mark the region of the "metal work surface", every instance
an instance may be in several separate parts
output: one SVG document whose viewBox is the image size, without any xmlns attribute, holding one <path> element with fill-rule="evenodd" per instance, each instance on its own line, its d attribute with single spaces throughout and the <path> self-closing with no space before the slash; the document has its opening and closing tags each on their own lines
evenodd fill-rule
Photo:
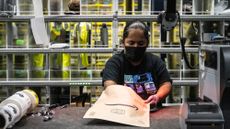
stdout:
<svg viewBox="0 0 230 129">
<path fill-rule="evenodd" d="M 133 128 L 138 129 L 138 128 L 143 129 L 143 127 L 137 127 L 119 124 L 102 120 L 90 119 L 83 119 L 83 117 L 88 108 L 80 107 L 68 107 L 66 108 L 57 108 L 54 110 L 55 112 L 53 119 L 50 120 L 45 122 L 42 119 L 42 117 L 37 115 L 26 117 L 16 124 L 13 129 L 115 129 L 119 128 L 129 129 Z M 155 129 L 180 129 L 179 122 L 179 106 L 167 106 L 155 112 L 150 113 L 150 127 L 148 128 Z"/>
</svg>

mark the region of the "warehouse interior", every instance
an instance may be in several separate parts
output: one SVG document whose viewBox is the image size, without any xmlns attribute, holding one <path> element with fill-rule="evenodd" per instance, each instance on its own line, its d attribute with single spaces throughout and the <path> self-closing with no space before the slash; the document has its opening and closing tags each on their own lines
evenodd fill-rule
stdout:
<svg viewBox="0 0 230 129">
<path fill-rule="evenodd" d="M 10 96 L 28 87 L 37 94 L 39 99 L 39 107 L 62 106 L 88 108 L 92 106 L 100 96 L 104 89 L 101 74 L 107 60 L 118 52 L 123 50 L 121 43 L 123 30 L 127 22 L 138 20 L 145 22 L 148 26 L 150 33 L 150 40 L 147 51 L 158 56 L 164 61 L 173 81 L 173 89 L 171 93 L 165 100 L 163 105 L 167 107 L 177 107 L 178 116 L 176 120 L 178 124 L 174 129 L 210 129 L 226 129 L 230 128 L 229 121 L 229 105 L 228 98 L 230 94 L 228 89 L 230 76 L 228 71 L 230 46 L 229 47 L 230 29 L 230 0 L 0 0 L 0 102 L 2 102 Z M 201 123 L 192 121 L 192 117 L 201 117 L 203 112 L 210 112 L 205 119 L 200 118 Z M 179 108 L 184 111 L 183 116 L 190 115 L 188 119 L 179 121 Z M 211 104 L 193 103 L 188 103 L 186 108 L 182 103 L 191 102 L 199 102 L 198 98 L 203 99 Z M 164 19 L 167 11 L 173 14 L 173 18 L 168 21 Z M 109 128 L 115 123 L 110 123 L 107 125 L 99 124 L 98 128 L 102 127 Z M 20 126 L 16 125 L 14 128 L 30 128 L 30 125 Z M 47 128 L 58 128 L 52 126 L 47 122 Z M 193 116 L 192 110 L 196 110 L 197 116 Z M 79 124 L 72 125 L 68 124 L 72 129 L 72 126 L 83 126 Z M 60 126 L 60 128 L 67 128 L 67 122 L 66 125 Z M 157 123 L 152 122 L 151 126 Z M 215 118 L 210 120 L 210 116 Z M 92 128 L 91 126 L 83 128 Z M 40 128 L 45 127 L 43 124 Z M 47 35 L 43 33 L 47 31 Z"/>
</svg>

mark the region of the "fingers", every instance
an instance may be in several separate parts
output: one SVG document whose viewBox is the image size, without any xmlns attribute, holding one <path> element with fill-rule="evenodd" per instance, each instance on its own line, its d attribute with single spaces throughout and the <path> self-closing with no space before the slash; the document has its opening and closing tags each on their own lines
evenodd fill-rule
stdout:
<svg viewBox="0 0 230 129">
<path fill-rule="evenodd" d="M 152 95 L 148 97 L 149 98 L 145 100 L 145 103 L 150 103 L 152 101 L 153 97 L 153 95 Z"/>
<path fill-rule="evenodd" d="M 159 99 L 159 98 L 156 94 L 154 95 L 149 96 L 147 100 L 145 100 L 145 103 L 149 103 L 155 105 L 158 103 Z"/>
</svg>

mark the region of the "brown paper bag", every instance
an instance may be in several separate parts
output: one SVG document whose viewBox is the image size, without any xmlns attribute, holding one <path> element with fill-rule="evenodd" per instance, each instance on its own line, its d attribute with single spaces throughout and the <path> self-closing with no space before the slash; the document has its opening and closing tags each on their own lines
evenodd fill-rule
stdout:
<svg viewBox="0 0 230 129">
<path fill-rule="evenodd" d="M 149 104 L 144 103 L 144 100 L 139 96 L 130 88 L 125 86 L 117 85 L 113 85 L 108 87 L 104 90 L 99 98 L 96 102 L 85 114 L 83 118 L 93 118 L 105 120 L 129 125 L 145 127 L 149 127 L 150 126 L 149 117 L 149 111 L 150 109 Z"/>
</svg>

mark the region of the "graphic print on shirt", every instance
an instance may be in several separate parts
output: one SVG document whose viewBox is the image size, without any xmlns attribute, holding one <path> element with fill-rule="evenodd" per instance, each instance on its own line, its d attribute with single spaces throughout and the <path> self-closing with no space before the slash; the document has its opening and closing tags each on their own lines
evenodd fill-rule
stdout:
<svg viewBox="0 0 230 129">
<path fill-rule="evenodd" d="M 156 87 L 151 73 L 149 72 L 143 74 L 129 75 L 124 75 L 124 85 L 129 87 L 133 89 L 136 93 L 141 94 L 145 92 L 148 94 L 155 94 L 156 90 Z"/>
</svg>

